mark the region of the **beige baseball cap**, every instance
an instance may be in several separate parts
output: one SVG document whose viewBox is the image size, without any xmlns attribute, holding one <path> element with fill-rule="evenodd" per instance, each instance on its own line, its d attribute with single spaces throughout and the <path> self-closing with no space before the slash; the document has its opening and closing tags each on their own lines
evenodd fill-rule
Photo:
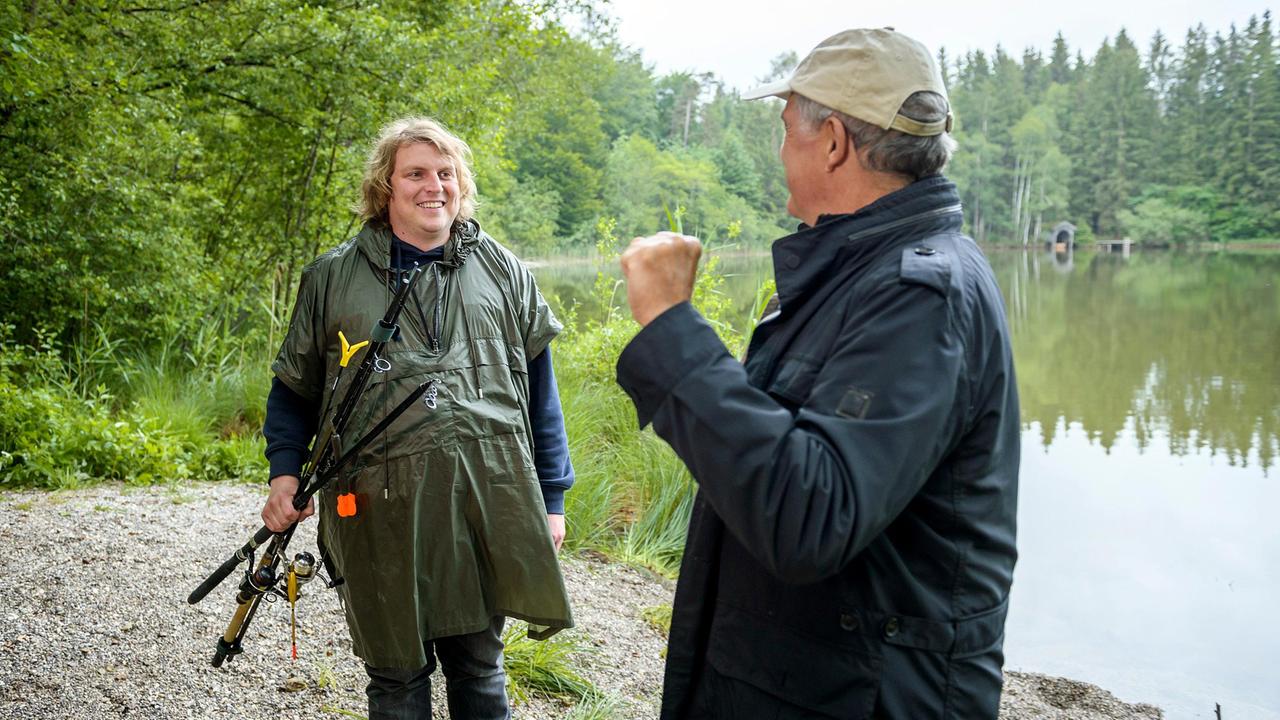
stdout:
<svg viewBox="0 0 1280 720">
<path fill-rule="evenodd" d="M 828 107 L 887 130 L 891 129 L 918 136 L 934 136 L 952 130 L 952 114 L 937 122 L 924 123 L 898 113 L 904 101 L 915 92 L 928 91 L 947 97 L 942 77 L 932 55 L 923 44 L 890 28 L 845 30 L 823 41 L 801 61 L 790 78 L 754 89 L 743 95 L 743 99 L 749 100 L 772 96 L 784 98 L 795 92 Z"/>
</svg>

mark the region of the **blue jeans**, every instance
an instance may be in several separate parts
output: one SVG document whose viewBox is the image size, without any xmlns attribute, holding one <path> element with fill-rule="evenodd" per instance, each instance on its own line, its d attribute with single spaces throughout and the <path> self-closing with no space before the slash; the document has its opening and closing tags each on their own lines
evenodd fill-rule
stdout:
<svg viewBox="0 0 1280 720">
<path fill-rule="evenodd" d="M 365 667 L 370 679 L 366 692 L 369 702 L 369 720 L 424 720 L 432 717 L 430 676 L 435 669 L 438 655 L 446 681 L 446 694 L 451 720 L 508 720 L 511 716 L 506 691 L 501 634 L 505 619 L 500 616 L 494 618 L 489 628 L 471 634 L 438 638 L 426 643 L 427 666 L 418 670 Z"/>
</svg>

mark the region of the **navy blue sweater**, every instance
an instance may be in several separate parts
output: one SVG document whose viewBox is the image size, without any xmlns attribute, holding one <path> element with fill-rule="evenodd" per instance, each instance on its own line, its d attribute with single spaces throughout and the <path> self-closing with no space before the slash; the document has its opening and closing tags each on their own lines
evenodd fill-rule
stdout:
<svg viewBox="0 0 1280 720">
<path fill-rule="evenodd" d="M 574 474 L 569 455 L 561 407 L 549 347 L 528 363 L 530 414 L 533 432 L 534 462 L 547 511 L 551 514 L 564 514 L 564 493 L 574 483 Z M 310 401 L 294 392 L 276 377 L 269 392 L 263 433 L 267 441 L 266 455 L 270 464 L 270 477 L 300 474 L 318 425 L 319 403 Z M 397 238 L 393 240 L 392 256 L 400 270 L 409 269 L 416 263 L 424 266 L 443 257 L 443 246 L 425 253 Z"/>
</svg>

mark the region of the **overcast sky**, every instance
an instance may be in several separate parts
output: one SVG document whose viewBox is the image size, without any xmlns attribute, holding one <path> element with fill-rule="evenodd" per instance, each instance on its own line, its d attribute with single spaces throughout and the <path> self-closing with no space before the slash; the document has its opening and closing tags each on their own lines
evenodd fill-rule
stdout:
<svg viewBox="0 0 1280 720">
<path fill-rule="evenodd" d="M 710 71 L 742 91 L 756 85 L 755 80 L 767 73 L 770 59 L 790 49 L 802 56 L 824 38 L 844 28 L 891 26 L 926 43 L 934 52 L 944 45 L 952 58 L 974 49 L 993 50 L 997 44 L 1019 57 L 1028 45 L 1047 53 L 1060 29 L 1073 53 L 1079 48 L 1090 58 L 1106 37 L 1113 37 L 1122 26 L 1144 51 L 1155 30 L 1162 30 L 1175 46 L 1180 46 L 1188 28 L 1202 22 L 1210 32 L 1226 32 L 1233 22 L 1242 29 L 1251 15 L 1260 15 L 1273 6 L 1264 0 L 1158 0 L 1066 0 L 1060 3 L 983 0 L 917 0 L 913 2 L 869 3 L 829 0 L 739 0 L 730 3 L 707 0 L 611 0 L 606 10 L 615 17 L 621 42 L 641 50 L 645 59 L 661 73 L 677 70 Z"/>
</svg>

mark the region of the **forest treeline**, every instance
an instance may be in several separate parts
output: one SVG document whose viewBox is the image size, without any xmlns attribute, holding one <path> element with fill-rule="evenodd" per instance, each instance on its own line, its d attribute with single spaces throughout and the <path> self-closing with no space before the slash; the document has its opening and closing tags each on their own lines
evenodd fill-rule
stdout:
<svg viewBox="0 0 1280 720">
<path fill-rule="evenodd" d="M 1178 47 L 1158 31 L 1142 49 L 1122 29 L 1088 57 L 1059 34 L 1049 52 L 1027 49 L 1019 60 L 998 47 L 992 55 L 975 50 L 952 63 L 942 54 L 959 126 L 956 136 L 962 146 L 949 173 L 962 188 L 972 234 L 979 240 L 1037 242 L 1045 225 L 1068 219 L 1090 234 L 1164 244 L 1280 237 L 1280 68 L 1270 13 L 1249 18 L 1244 28 L 1210 36 L 1202 25 L 1189 30 Z"/>
<path fill-rule="evenodd" d="M 638 51 L 619 45 L 602 10 L 589 0 L 479 0 L 426 4 L 406 1 L 293 3 L 279 0 L 103 0 L 85 3 L 6 3 L 0 11 L 0 229 L 8 249 L 0 276 L 0 319 L 21 342 L 83 335 L 87 328 L 108 323 L 116 336 L 154 345 L 215 306 L 279 324 L 302 265 L 356 230 L 351 208 L 369 142 L 383 122 L 409 113 L 436 116 L 470 141 L 474 148 L 483 227 L 525 256 L 593 249 L 606 222 L 618 238 L 665 227 L 664 204 L 685 207 L 685 230 L 760 247 L 787 230 L 785 181 L 775 155 L 782 135 L 776 102 L 745 102 L 713 74 L 690 72 L 657 74 Z M 1050 50 L 938 53 L 951 88 L 960 150 L 949 172 L 963 190 L 971 233 L 982 242 L 1029 243 L 1058 221 L 1072 221 L 1088 234 L 1171 243 L 1280 238 L 1280 66 L 1269 12 L 1224 35 L 1193 27 L 1177 46 L 1159 33 L 1141 48 L 1122 29 L 1096 49 L 1072 48 L 1060 35 Z M 778 56 L 764 81 L 786 74 L 797 57 Z"/>
</svg>

